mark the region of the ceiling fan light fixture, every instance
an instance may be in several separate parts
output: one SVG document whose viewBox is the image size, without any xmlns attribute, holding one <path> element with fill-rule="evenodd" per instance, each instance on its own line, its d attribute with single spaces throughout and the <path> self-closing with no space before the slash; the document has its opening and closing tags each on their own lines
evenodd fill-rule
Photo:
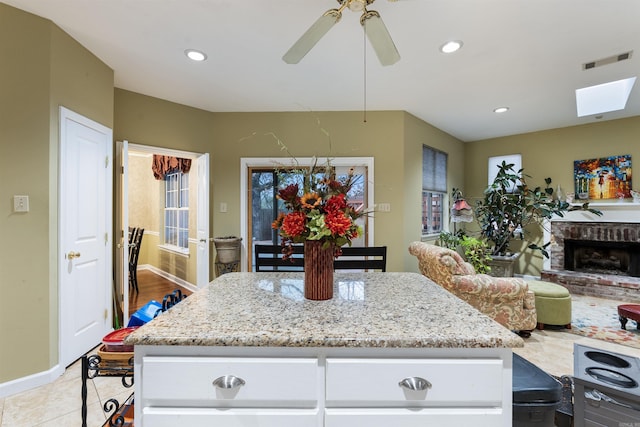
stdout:
<svg viewBox="0 0 640 427">
<path fill-rule="evenodd" d="M 448 54 L 453 53 L 457 51 L 463 46 L 463 42 L 458 40 L 452 40 L 445 43 L 440 47 L 440 51 L 443 53 Z"/>
<path fill-rule="evenodd" d="M 348 0 L 348 6 L 351 11 L 356 12 L 360 12 L 364 10 L 365 10 L 367 4 L 367 0 Z"/>
<path fill-rule="evenodd" d="M 208 56 L 204 53 L 200 51 L 193 49 L 188 49 L 183 53 L 190 59 L 197 62 L 201 62 L 206 60 Z"/>
</svg>

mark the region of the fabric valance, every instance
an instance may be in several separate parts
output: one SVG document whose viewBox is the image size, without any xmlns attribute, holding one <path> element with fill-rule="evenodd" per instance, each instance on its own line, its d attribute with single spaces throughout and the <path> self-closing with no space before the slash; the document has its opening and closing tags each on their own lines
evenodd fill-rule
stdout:
<svg viewBox="0 0 640 427">
<path fill-rule="evenodd" d="M 156 180 L 163 180 L 166 174 L 176 171 L 179 171 L 183 173 L 188 173 L 190 169 L 192 161 L 191 159 L 182 158 L 153 154 L 152 170 Z"/>
</svg>

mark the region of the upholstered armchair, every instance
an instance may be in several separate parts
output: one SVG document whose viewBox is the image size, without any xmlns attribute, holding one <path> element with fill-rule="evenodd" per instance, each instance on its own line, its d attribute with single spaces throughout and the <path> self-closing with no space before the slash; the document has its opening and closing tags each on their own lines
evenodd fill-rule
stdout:
<svg viewBox="0 0 640 427">
<path fill-rule="evenodd" d="M 413 242 L 409 248 L 409 252 L 417 258 L 421 273 L 436 283 L 471 305 L 479 311 L 511 330 L 526 334 L 535 328 L 536 324 L 535 296 L 523 279 L 511 277 L 505 278 L 494 277 L 484 274 L 476 274 L 472 265 L 468 263 L 455 251 L 442 247 L 422 242 Z"/>
</svg>

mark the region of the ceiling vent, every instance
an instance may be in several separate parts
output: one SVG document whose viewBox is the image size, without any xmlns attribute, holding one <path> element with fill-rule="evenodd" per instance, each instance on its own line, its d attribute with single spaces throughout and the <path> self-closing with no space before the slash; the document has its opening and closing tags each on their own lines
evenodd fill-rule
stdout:
<svg viewBox="0 0 640 427">
<path fill-rule="evenodd" d="M 627 52 L 605 58 L 599 60 L 588 62 L 583 64 L 583 70 L 587 70 L 591 69 L 605 65 L 614 63 L 626 60 L 631 58 L 633 51 Z"/>
</svg>

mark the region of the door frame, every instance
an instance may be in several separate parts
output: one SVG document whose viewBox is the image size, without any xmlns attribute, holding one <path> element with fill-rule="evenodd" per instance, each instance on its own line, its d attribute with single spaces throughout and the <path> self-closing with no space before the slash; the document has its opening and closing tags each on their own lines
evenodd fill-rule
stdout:
<svg viewBox="0 0 640 427">
<path fill-rule="evenodd" d="M 197 279 L 196 288 L 201 288 L 208 284 L 210 275 L 210 247 L 212 240 L 209 234 L 209 196 L 210 186 L 209 153 L 197 153 L 184 150 L 166 148 L 139 144 L 127 141 L 126 146 L 128 155 L 130 151 L 149 154 L 159 154 L 192 159 L 196 165 L 192 165 L 191 171 L 199 173 L 197 204 L 196 211 L 196 226 L 198 250 L 196 256 L 197 268 Z M 122 285 L 118 284 L 117 289 L 123 289 L 123 295 L 119 296 L 123 301 L 123 311 L 128 310 L 124 305 L 128 305 L 127 299 L 129 291 L 127 278 L 128 270 L 123 267 L 128 265 L 128 240 L 123 238 L 121 243 L 122 251 L 118 253 L 122 258 L 123 271 L 115 271 L 119 282 L 125 281 Z M 128 178 L 129 168 L 125 168 L 122 172 L 123 187 L 121 195 L 128 195 Z M 128 313 L 124 312 L 123 317 L 125 326 L 128 321 Z M 127 235 L 128 230 L 117 230 L 123 237 Z M 129 199 L 120 201 L 118 205 L 126 205 Z M 116 215 L 123 215 L 122 209 L 117 208 Z M 188 240 L 193 243 L 193 237 Z M 122 223 L 128 223 L 128 219 Z"/>
<path fill-rule="evenodd" d="M 366 167 L 367 173 L 367 201 L 370 207 L 375 206 L 374 195 L 374 157 L 349 157 L 319 158 L 305 157 L 292 159 L 291 157 L 277 158 L 256 158 L 242 157 L 240 161 L 240 236 L 245 244 L 241 249 L 241 271 L 245 272 L 249 270 L 249 261 L 247 257 L 248 250 L 247 245 L 252 245 L 248 240 L 249 173 L 251 168 L 281 168 L 290 166 L 296 168 L 310 166 L 316 163 L 319 165 L 326 165 L 328 161 L 333 167 L 357 167 L 361 166 Z M 374 215 L 367 217 L 367 235 L 366 246 L 374 246 Z"/>
</svg>

